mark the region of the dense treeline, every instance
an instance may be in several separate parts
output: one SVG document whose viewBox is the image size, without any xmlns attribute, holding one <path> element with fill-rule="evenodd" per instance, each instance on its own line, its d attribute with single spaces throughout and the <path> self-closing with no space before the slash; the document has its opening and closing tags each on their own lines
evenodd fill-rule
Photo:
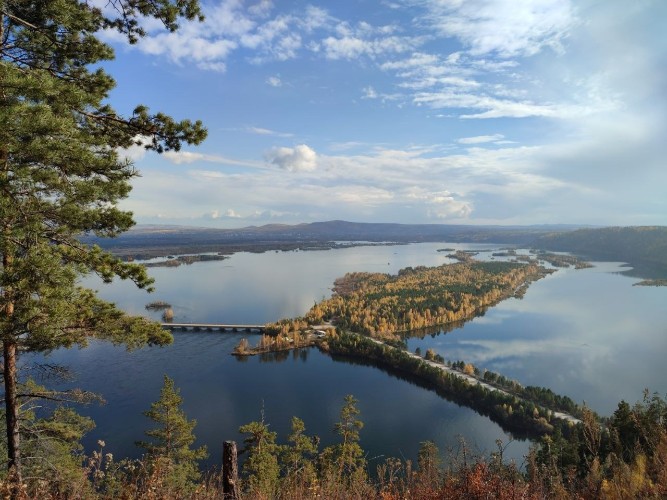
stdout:
<svg viewBox="0 0 667 500">
<path fill-rule="evenodd" d="M 661 226 L 647 226 L 643 227 L 614 227 L 594 229 L 581 229 L 571 232 L 557 233 L 540 237 L 536 240 L 535 245 L 546 249 L 572 252 L 593 258 L 626 262 L 632 265 L 639 275 L 646 274 L 652 278 L 667 277 L 667 227 Z"/>
<path fill-rule="evenodd" d="M 569 397 L 556 394 L 550 389 L 544 387 L 532 386 L 524 386 L 513 380 L 509 379 L 502 375 L 491 371 L 485 371 L 482 376 L 483 380 L 495 386 L 509 391 L 523 398 L 552 410 L 559 411 L 578 417 L 582 417 L 582 409 Z"/>
<path fill-rule="evenodd" d="M 659 396 L 646 393 L 643 401 L 631 406 L 622 400 L 604 428 L 590 412 L 584 412 L 582 423 L 571 428 L 566 437 L 558 429 L 531 449 L 522 467 L 503 458 L 504 444 L 498 440 L 498 450 L 489 456 L 474 456 L 463 441 L 459 450 L 444 456 L 432 441 L 421 442 L 416 462 L 388 457 L 372 471 L 362 445 L 363 421 L 354 396 L 346 396 L 337 421 L 332 427 L 336 439 L 328 446 L 320 448 L 320 437 L 307 435 L 305 422 L 296 417 L 292 418 L 290 434 L 281 440 L 264 419 L 243 425 L 238 429 L 244 436 L 240 475 L 235 482 L 237 500 L 332 499 L 396 500 L 516 498 L 530 499 L 559 498 L 588 499 L 664 498 L 667 493 L 667 402 Z M 16 498 L 63 499 L 77 498 L 100 499 L 133 498 L 170 499 L 211 499 L 228 498 L 223 489 L 223 474 L 218 469 L 202 475 L 197 469 L 197 462 L 207 454 L 204 448 L 193 448 L 195 422 L 188 419 L 181 409 L 182 400 L 172 381 L 166 377 L 161 396 L 144 414 L 157 426 L 145 432 L 151 441 L 136 443 L 147 451 L 141 460 L 116 459 L 104 451 L 105 442 L 89 456 L 81 455 L 78 439 L 91 428 L 70 410 L 57 409 L 51 417 L 34 422 L 44 435 L 32 435 L 33 463 Z M 0 492 L 5 498 L 10 490 L 6 477 L 0 477 Z"/>
<path fill-rule="evenodd" d="M 525 283 L 543 277 L 548 271 L 536 265 L 504 262 L 467 262 L 435 267 L 404 268 L 395 276 L 378 273 L 350 273 L 335 281 L 333 296 L 313 306 L 305 318 L 311 325 L 330 319 L 339 327 L 381 338 L 395 338 L 397 333 L 441 325 L 470 318 L 486 307 L 512 295 Z"/>
<path fill-rule="evenodd" d="M 522 437 L 536 438 L 554 432 L 554 428 L 559 428 L 562 435 L 569 435 L 572 425 L 565 420 L 554 417 L 553 410 L 581 416 L 582 412 L 568 397 L 544 397 L 552 391 L 542 388 L 532 388 L 528 391 L 518 384 L 514 385 L 512 394 L 486 387 L 449 372 L 442 367 L 410 354 L 406 351 L 389 346 L 358 335 L 343 333 L 329 335 L 320 347 L 334 355 L 340 355 L 370 360 L 383 367 L 412 375 L 425 382 L 446 398 L 459 404 L 467 406 L 497 422 L 502 428 Z M 542 407 L 529 396 L 534 396 L 550 403 L 547 407 Z M 571 404 L 558 405 L 557 401 L 566 401 Z"/>
</svg>

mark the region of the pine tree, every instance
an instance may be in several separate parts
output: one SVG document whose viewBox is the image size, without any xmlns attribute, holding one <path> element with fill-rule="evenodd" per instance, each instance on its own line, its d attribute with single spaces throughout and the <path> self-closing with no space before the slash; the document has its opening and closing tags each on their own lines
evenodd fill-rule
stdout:
<svg viewBox="0 0 667 500">
<path fill-rule="evenodd" d="M 51 490 L 60 492 L 63 496 L 76 496 L 74 492 L 87 490 L 89 485 L 82 473 L 83 447 L 80 442 L 81 438 L 96 426 L 91 418 L 80 416 L 75 410 L 58 403 L 54 408 L 47 408 L 43 400 L 52 396 L 54 392 L 30 379 L 20 385 L 18 389 L 23 396 L 23 409 L 21 413 L 22 437 L 22 449 L 24 453 L 23 473 L 32 479 L 26 490 L 29 498 L 40 496 L 34 493 L 34 488 L 41 482 L 48 481 Z M 86 395 L 77 391 L 72 391 L 76 400 L 86 399 Z M 3 438 L 0 442 L 0 447 L 6 457 L 6 442 Z M 68 393 L 58 393 L 57 397 L 65 397 Z M 0 471 L 0 476 L 4 478 L 5 471 Z M 5 412 L 0 410 L 3 418 Z"/>
<path fill-rule="evenodd" d="M 326 475 L 340 482 L 351 484 L 366 480 L 366 462 L 363 451 L 359 443 L 360 438 L 359 432 L 363 427 L 363 422 L 357 418 L 361 411 L 356 407 L 357 401 L 351 394 L 344 397 L 345 402 L 340 413 L 340 421 L 335 424 L 334 429 L 341 439 L 340 443 L 325 448 L 321 457 L 321 463 Z"/>
<path fill-rule="evenodd" d="M 308 488 L 316 482 L 317 474 L 314 461 L 317 451 L 319 440 L 318 436 L 312 437 L 305 435 L 305 424 L 299 417 L 293 417 L 291 423 L 291 433 L 288 438 L 289 445 L 283 447 L 281 455 L 281 464 L 283 471 L 283 484 L 281 489 L 288 496 L 295 498 L 304 497 Z"/>
<path fill-rule="evenodd" d="M 153 441 L 141 441 L 136 444 L 146 450 L 149 461 L 153 466 L 161 468 L 169 485 L 179 490 L 187 489 L 200 479 L 200 474 L 198 470 L 198 461 L 208 456 L 205 445 L 195 449 L 191 447 L 196 438 L 193 432 L 196 425 L 196 420 L 188 420 L 181 407 L 183 401 L 171 378 L 165 375 L 164 381 L 159 400 L 151 404 L 150 409 L 142 413 L 157 424 L 156 428 L 144 431 Z"/>
<path fill-rule="evenodd" d="M 274 498 L 278 487 L 280 471 L 278 461 L 278 456 L 281 450 L 280 446 L 276 444 L 277 433 L 271 431 L 261 415 L 263 420 L 251 422 L 240 427 L 238 432 L 249 435 L 244 439 L 245 447 L 242 453 L 249 453 L 242 469 L 245 475 L 246 489 L 254 498 L 267 499 Z"/>
<path fill-rule="evenodd" d="M 132 214 L 118 209 L 116 204 L 130 193 L 130 180 L 138 175 L 131 162 L 120 157 L 117 150 L 136 144 L 140 137 L 154 151 L 178 150 L 182 142 L 199 143 L 207 134 L 200 122 L 176 121 L 161 113 L 151 114 L 146 106 L 137 106 L 130 117 L 119 116 L 106 100 L 115 82 L 99 65 L 113 58 L 113 49 L 95 36 L 102 28 L 116 29 L 133 42 L 143 35 L 140 18 L 157 18 L 170 30 L 176 30 L 178 18 L 201 18 L 197 0 L 109 0 L 104 11 L 83 0 L 0 0 L 0 339 L 3 345 L 3 372 L 8 468 L 17 485 L 21 480 L 20 428 L 17 357 L 24 351 L 47 351 L 76 344 L 84 345 L 89 337 L 99 337 L 132 346 L 169 343 L 171 336 L 146 320 L 131 318 L 77 285 L 79 275 L 93 272 L 109 282 L 115 277 L 131 280 L 140 287 L 149 289 L 151 282 L 142 267 L 125 263 L 96 247 L 81 244 L 79 237 L 88 233 L 110 238 L 133 226 Z"/>
</svg>

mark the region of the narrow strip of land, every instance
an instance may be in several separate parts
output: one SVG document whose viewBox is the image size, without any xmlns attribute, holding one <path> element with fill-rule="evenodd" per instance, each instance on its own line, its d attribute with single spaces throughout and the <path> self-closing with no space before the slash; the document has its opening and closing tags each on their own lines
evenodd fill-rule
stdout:
<svg viewBox="0 0 667 500">
<path fill-rule="evenodd" d="M 487 383 L 471 375 L 461 372 L 441 363 L 435 361 L 427 360 L 416 354 L 404 351 L 409 357 L 425 363 L 432 367 L 440 370 L 448 374 L 462 379 L 473 385 L 478 385 L 489 391 L 497 392 L 526 401 L 525 399 L 517 395 Z M 552 417 L 567 421 L 576 424 L 581 423 L 581 420 L 570 414 L 563 412 L 550 410 Z M 379 340 L 368 337 L 364 337 L 377 344 L 390 349 L 399 349 L 395 347 L 390 346 Z"/>
</svg>

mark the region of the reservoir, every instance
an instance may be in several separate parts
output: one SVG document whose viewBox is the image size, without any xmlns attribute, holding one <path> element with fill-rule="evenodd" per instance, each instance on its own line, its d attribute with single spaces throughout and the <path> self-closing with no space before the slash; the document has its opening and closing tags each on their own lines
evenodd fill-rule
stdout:
<svg viewBox="0 0 667 500">
<path fill-rule="evenodd" d="M 521 464 L 530 444 L 511 437 L 489 419 L 450 402 L 419 385 L 371 366 L 333 359 L 312 349 L 239 359 L 229 354 L 244 336 L 254 345 L 256 334 L 208 332 L 175 332 L 173 345 L 163 348 L 146 348 L 131 352 L 105 343 L 93 342 L 85 349 L 62 349 L 45 356 L 32 356 L 34 360 L 68 365 L 76 377 L 60 387 L 77 387 L 102 394 L 105 406 L 90 405 L 79 410 L 93 418 L 98 426 L 83 441 L 89 451 L 102 439 L 116 458 L 140 456 L 140 450 L 133 445 L 152 424 L 142 413 L 158 397 L 165 373 L 174 379 L 181 392 L 187 417 L 197 419 L 197 444 L 207 444 L 210 455 L 207 465 L 219 464 L 223 440 L 242 440 L 238 426 L 264 418 L 283 443 L 288 433 L 292 415 L 305 421 L 307 433 L 321 436 L 321 448 L 336 441 L 332 430 L 346 394 L 357 397 L 363 423 L 361 441 L 372 469 L 387 456 L 415 459 L 421 441 L 434 440 L 443 452 L 458 453 L 464 441 L 468 452 L 488 455 L 495 450 L 497 438 L 508 444 L 504 454 Z M 638 279 L 621 275 L 621 263 L 605 263 L 583 270 L 563 269 L 531 285 L 523 299 L 508 299 L 454 330 L 407 339 L 410 350 L 431 348 L 449 360 L 462 360 L 530 385 L 545 386 L 609 416 L 622 398 L 632 404 L 641 398 L 644 389 L 664 395 L 667 391 L 667 366 L 663 361 L 667 348 L 667 287 L 632 287 Z M 406 266 L 432 266 L 452 262 L 440 248 L 479 250 L 477 258 L 488 259 L 499 246 L 437 243 L 371 246 L 321 251 L 238 253 L 223 261 L 202 262 L 173 268 L 150 268 L 157 292 L 149 294 L 121 281 L 106 286 L 89 277 L 83 284 L 99 290 L 99 295 L 131 313 L 158 316 L 145 310 L 146 303 L 160 299 L 173 305 L 175 322 L 263 323 L 304 314 L 315 302 L 330 295 L 334 279 L 352 271 L 395 273 Z"/>
</svg>

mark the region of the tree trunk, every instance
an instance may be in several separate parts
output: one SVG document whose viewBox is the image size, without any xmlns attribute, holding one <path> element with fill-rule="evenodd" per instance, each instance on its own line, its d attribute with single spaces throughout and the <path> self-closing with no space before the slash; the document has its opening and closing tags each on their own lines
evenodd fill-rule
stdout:
<svg viewBox="0 0 667 500">
<path fill-rule="evenodd" d="M 1 332 L 3 339 L 3 373 L 5 393 L 6 424 L 8 465 L 9 478 L 18 486 L 21 482 L 21 467 L 19 421 L 19 406 L 17 398 L 17 368 L 16 364 L 17 352 L 17 344 L 11 332 Z M 6 319 L 10 320 L 14 313 L 14 304 L 11 298 L 7 296 L 10 292 L 5 289 L 4 295 L 9 299 L 5 305 L 3 313 Z M 11 267 L 13 256 L 5 252 L 2 260 L 4 273 Z"/>
<path fill-rule="evenodd" d="M 237 449 L 236 442 L 232 441 L 225 441 L 223 444 L 223 498 L 226 500 L 238 500 L 239 496 L 238 475 L 238 470 Z"/>
<path fill-rule="evenodd" d="M 4 374 L 6 421 L 8 461 L 8 469 L 10 477 L 20 485 L 21 479 L 20 441 L 19 428 L 19 410 L 17 396 L 16 343 L 5 338 L 3 344 Z"/>
</svg>

